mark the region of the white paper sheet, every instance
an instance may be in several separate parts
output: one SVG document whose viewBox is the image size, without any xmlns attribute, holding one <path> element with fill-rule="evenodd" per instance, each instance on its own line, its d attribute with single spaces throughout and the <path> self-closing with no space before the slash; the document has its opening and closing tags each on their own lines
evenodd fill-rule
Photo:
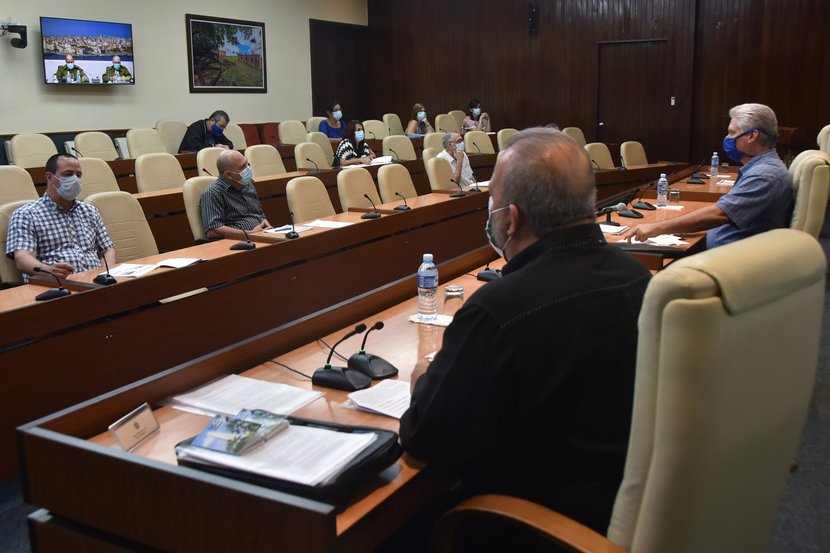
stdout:
<svg viewBox="0 0 830 553">
<path fill-rule="evenodd" d="M 317 228 L 337 229 L 349 226 L 355 223 L 348 222 L 326 221 L 316 219 L 316 220 L 306 223 L 307 226 Z"/>
<path fill-rule="evenodd" d="M 267 229 L 263 232 L 284 235 L 292 231 L 292 228 L 298 233 L 309 230 L 313 227 L 302 225 L 297 225 L 293 227 L 290 225 L 283 225 L 283 226 L 271 229 Z"/>
<path fill-rule="evenodd" d="M 409 407 L 410 401 L 410 383 L 402 380 L 385 380 L 366 389 L 350 393 L 348 397 L 359 409 L 399 419 Z"/>
<path fill-rule="evenodd" d="M 419 319 L 417 314 L 409 316 L 408 320 L 415 323 L 446 327 L 452 322 L 453 318 L 452 316 L 444 315 L 437 315 L 435 320 L 429 321 L 422 321 Z"/>
<path fill-rule="evenodd" d="M 623 225 L 620 226 L 608 225 L 600 223 L 600 227 L 602 232 L 608 234 L 617 235 L 622 233 L 626 231 L 630 227 Z"/>
</svg>

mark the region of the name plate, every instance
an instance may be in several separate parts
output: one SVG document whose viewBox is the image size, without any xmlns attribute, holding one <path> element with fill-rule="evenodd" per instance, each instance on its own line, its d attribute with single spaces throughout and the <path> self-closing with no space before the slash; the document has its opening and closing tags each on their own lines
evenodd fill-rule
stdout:
<svg viewBox="0 0 830 553">
<path fill-rule="evenodd" d="M 110 432 L 113 434 L 120 447 L 125 451 L 130 451 L 136 447 L 158 430 L 160 426 L 149 404 L 145 403 L 108 427 Z"/>
</svg>

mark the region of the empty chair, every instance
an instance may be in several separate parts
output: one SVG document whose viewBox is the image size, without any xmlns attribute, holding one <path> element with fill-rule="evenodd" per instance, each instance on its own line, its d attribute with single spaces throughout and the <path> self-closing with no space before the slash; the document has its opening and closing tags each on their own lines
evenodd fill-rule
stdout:
<svg viewBox="0 0 830 553">
<path fill-rule="evenodd" d="M 439 132 L 443 133 L 452 132 L 460 134 L 460 129 L 461 127 L 453 116 L 448 114 L 441 114 L 436 117 L 434 129 Z"/>
<path fill-rule="evenodd" d="M 306 123 L 306 129 L 309 133 L 312 132 L 319 132 L 320 123 L 327 118 L 326 117 L 320 116 L 313 116 L 308 119 Z"/>
<path fill-rule="evenodd" d="M 210 147 L 208 148 L 204 148 L 198 151 L 196 157 L 198 176 L 211 176 L 216 178 L 220 177 L 216 162 L 220 154 L 226 150 L 225 148 L 217 147 Z"/>
<path fill-rule="evenodd" d="M 287 120 L 279 123 L 279 138 L 281 144 L 285 144 L 294 145 L 302 143 L 306 141 L 308 131 L 304 125 L 298 120 Z"/>
<path fill-rule="evenodd" d="M 37 191 L 30 174 L 22 168 L 14 165 L 0 166 L 0 205 L 11 202 L 26 200 L 35 200 L 39 198 Z M 0 256 L 5 255 L 5 251 L 1 251 Z"/>
<path fill-rule="evenodd" d="M 261 145 L 250 146 L 245 150 L 244 154 L 251 166 L 254 177 L 258 177 L 282 174 L 286 172 L 282 159 L 278 150 L 273 146 L 269 144 L 259 144 Z"/>
<path fill-rule="evenodd" d="M 575 140 L 578 144 L 582 146 L 586 146 L 586 140 L 583 132 L 580 128 L 576 127 L 566 127 L 561 131 L 566 134 Z"/>
<path fill-rule="evenodd" d="M 48 136 L 41 134 L 17 134 L 11 140 L 10 148 L 11 158 L 11 163 L 20 167 L 25 168 L 44 167 L 48 159 L 53 155 L 59 153 L 55 144 Z"/>
<path fill-rule="evenodd" d="M 299 224 L 319 218 L 334 215 L 335 211 L 328 193 L 323 183 L 318 178 L 311 176 L 292 178 L 286 186 L 286 194 L 289 211 L 293 214 L 294 221 Z"/>
<path fill-rule="evenodd" d="M 595 170 L 601 170 L 614 169 L 615 167 L 610 151 L 604 143 L 591 143 L 584 146 L 592 162 L 593 168 Z"/>
<path fill-rule="evenodd" d="M 400 164 L 388 164 L 380 167 L 377 174 L 381 203 L 389 203 L 400 199 L 399 194 L 406 198 L 412 198 L 418 196 L 410 174 L 406 167 Z"/>
<path fill-rule="evenodd" d="M 307 136 L 306 142 L 313 142 L 319 145 L 329 167 L 333 166 L 334 152 L 331 141 L 324 133 L 317 131 L 313 132 L 309 132 Z"/>
<path fill-rule="evenodd" d="M 776 229 L 677 261 L 655 275 L 649 283 L 640 314 L 632 424 L 623 479 L 616 500 L 606 538 L 546 508 L 518 498 L 493 495 L 475 497 L 461 504 L 440 521 L 434 536 L 444 543 L 453 524 L 467 515 L 504 516 L 529 529 L 580 545 L 572 550 L 689 553 L 704 552 L 766 551 L 811 401 L 820 337 L 825 288 L 826 257 L 817 241 L 792 229 Z"/>
<path fill-rule="evenodd" d="M 279 144 L 279 130 L 278 132 L 279 123 L 273 122 L 264 123 L 259 126 L 259 132 L 261 143 L 275 146 Z"/>
<path fill-rule="evenodd" d="M 237 150 L 244 150 L 248 146 L 245 134 L 240 126 L 237 124 L 229 122 L 226 126 L 224 133 L 227 139 L 233 143 L 233 148 Z"/>
<path fill-rule="evenodd" d="M 463 126 L 463 122 L 467 115 L 464 111 L 460 110 L 452 110 L 447 113 L 454 117 L 460 130 Z"/>
<path fill-rule="evenodd" d="M 497 141 L 499 152 L 505 150 L 509 145 L 513 136 L 519 131 L 513 128 L 506 128 L 498 131 L 497 136 Z"/>
<path fill-rule="evenodd" d="M 435 157 L 440 153 L 442 149 L 438 149 L 431 147 L 423 149 L 422 153 L 422 158 L 424 165 L 426 171 L 429 161 Z"/>
<path fill-rule="evenodd" d="M 117 151 L 121 159 L 129 159 L 134 157 L 130 155 L 129 149 L 127 143 L 126 137 L 118 137 L 114 139 L 114 140 Z"/>
<path fill-rule="evenodd" d="M 647 165 L 648 161 L 642 144 L 636 141 L 626 141 L 621 144 L 620 153 L 622 165 L 627 168 L 642 165 Z"/>
<path fill-rule="evenodd" d="M 180 120 L 165 119 L 156 121 L 155 128 L 158 133 L 166 152 L 173 154 L 178 154 L 180 145 L 189 125 L 184 121 Z"/>
<path fill-rule="evenodd" d="M 404 135 L 404 130 L 400 119 L 398 115 L 393 113 L 387 113 L 383 115 L 383 121 L 387 129 L 389 136 L 398 135 Z"/>
<path fill-rule="evenodd" d="M 80 152 L 80 157 L 87 158 L 95 158 L 106 161 L 110 161 L 118 159 L 118 154 L 111 138 L 107 134 L 100 132 L 83 132 L 75 136 L 74 143 L 74 149 Z"/>
<path fill-rule="evenodd" d="M 183 197 L 187 217 L 195 242 L 207 241 L 207 237 L 204 229 L 200 207 L 201 197 L 204 192 L 215 180 L 214 178 L 205 176 L 200 176 L 187 179 L 182 187 Z"/>
<path fill-rule="evenodd" d="M 243 134 L 245 143 L 247 148 L 252 146 L 261 144 L 262 142 L 260 138 L 259 133 L 255 124 L 247 123 L 239 123 L 238 125 L 241 130 Z M 233 144 L 236 146 L 236 143 Z"/>
<path fill-rule="evenodd" d="M 33 200 L 25 200 L 6 202 L 0 200 L 0 283 L 5 287 L 22 282 L 23 278 L 14 261 L 5 255 L 9 222 L 14 211 Z"/>
<path fill-rule="evenodd" d="M 417 159 L 411 139 L 405 136 L 396 135 L 394 136 L 388 136 L 383 139 L 382 146 L 384 156 L 390 156 L 402 160 L 413 160 Z"/>
<path fill-rule="evenodd" d="M 464 147 L 465 151 L 468 155 L 483 154 L 495 154 L 492 142 L 489 136 L 485 132 L 472 130 L 464 134 Z"/>
<path fill-rule="evenodd" d="M 366 120 L 362 122 L 364 129 L 366 138 L 370 139 L 381 140 L 390 135 L 386 126 L 382 121 L 376 120 Z"/>
<path fill-rule="evenodd" d="M 819 147 L 819 150 L 830 154 L 830 125 L 827 125 L 822 128 L 817 136 L 817 143 Z"/>
<path fill-rule="evenodd" d="M 434 133 L 429 133 L 424 136 L 423 147 L 424 149 L 429 148 L 433 148 L 439 151 L 443 149 L 443 145 L 442 141 L 445 133 L 437 132 L 432 132 Z"/>
<path fill-rule="evenodd" d="M 100 213 L 107 231 L 115 246 L 117 262 L 122 263 L 136 259 L 158 254 L 159 252 L 154 238 L 141 206 L 138 201 L 132 194 L 121 191 L 114 192 L 102 192 L 88 196 L 85 201 L 97 208 Z"/>
<path fill-rule="evenodd" d="M 790 228 L 804 231 L 817 239 L 824 223 L 826 208 L 828 200 L 828 189 L 830 189 L 830 155 L 819 150 L 809 150 L 799 154 L 791 165 L 791 172 L 793 188 L 795 192 L 795 204 L 792 216 Z"/>
<path fill-rule="evenodd" d="M 131 156 L 137 159 L 145 154 L 156 153 L 168 153 L 167 149 L 164 145 L 159 134 L 156 129 L 148 128 L 137 128 L 128 130 L 126 135 L 128 148 Z"/>
<path fill-rule="evenodd" d="M 295 145 L 294 150 L 296 164 L 298 170 L 303 169 L 317 170 L 330 168 L 322 149 L 317 143 L 311 142 L 304 142 L 299 144 Z"/>
<path fill-rule="evenodd" d="M 381 203 L 378 193 L 371 175 L 365 168 L 355 168 L 345 171 L 341 171 L 337 176 L 337 185 L 342 211 L 345 212 L 352 208 L 373 208 L 370 202 L 364 195 L 368 195 L 372 202 L 376 205 Z"/>
<path fill-rule="evenodd" d="M 94 193 L 119 191 L 119 186 L 116 178 L 110 166 L 104 161 L 100 159 L 83 157 L 78 160 L 81 166 L 83 174 L 83 185 L 81 191 L 78 196 L 78 200 L 83 200 Z"/>
<path fill-rule="evenodd" d="M 64 151 L 68 154 L 77 157 L 79 157 L 79 155 L 75 149 L 74 142 L 75 141 L 64 141 Z"/>
<path fill-rule="evenodd" d="M 454 191 L 458 189 L 457 185 L 452 182 L 454 176 L 449 162 L 440 157 L 435 157 L 426 162 L 426 170 L 430 185 L 431 190 L 435 191 L 446 190 L 450 190 Z"/>
<path fill-rule="evenodd" d="M 180 164 L 176 158 L 170 153 L 158 153 L 144 154 L 136 159 L 135 164 L 136 185 L 139 192 L 148 192 L 173 188 L 180 188 L 186 180 Z"/>
</svg>

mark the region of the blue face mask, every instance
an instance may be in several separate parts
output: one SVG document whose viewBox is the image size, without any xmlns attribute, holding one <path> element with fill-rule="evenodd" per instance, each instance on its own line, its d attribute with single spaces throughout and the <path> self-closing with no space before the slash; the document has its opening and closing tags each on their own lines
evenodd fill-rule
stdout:
<svg viewBox="0 0 830 553">
<path fill-rule="evenodd" d="M 120 63 L 115 63 L 114 62 L 113 67 L 115 70 L 119 70 L 121 66 Z"/>
<path fill-rule="evenodd" d="M 74 63 L 67 63 L 66 65 L 67 69 L 71 70 L 75 68 Z"/>
<path fill-rule="evenodd" d="M 495 213 L 509 208 L 510 206 L 505 206 L 495 209 L 493 207 L 494 202 L 492 196 L 488 199 L 488 217 L 485 229 L 489 244 L 499 255 L 507 261 L 505 250 L 507 246 L 512 238 L 512 236 L 508 237 L 504 244 L 498 245 L 494 235 L 493 224 L 493 219 L 492 215 Z"/>
<path fill-rule="evenodd" d="M 211 129 L 211 132 L 213 136 L 217 138 L 222 136 L 223 134 L 223 130 L 218 124 L 214 123 Z"/>
<path fill-rule="evenodd" d="M 479 108 L 475 108 L 474 107 L 473 112 L 474 117 L 479 117 L 481 113 L 481 109 Z"/>
<path fill-rule="evenodd" d="M 342 117 L 342 111 L 339 110 L 334 112 L 332 114 L 335 120 L 340 121 Z"/>
<path fill-rule="evenodd" d="M 728 157 L 733 161 L 740 162 L 746 154 L 739 151 L 736 144 L 737 139 L 759 129 L 754 128 L 748 130 L 733 138 L 727 137 L 723 138 L 723 148 Z"/>
<path fill-rule="evenodd" d="M 365 132 L 361 130 L 355 132 L 355 138 L 357 142 L 361 142 L 364 140 L 365 136 Z"/>
<path fill-rule="evenodd" d="M 418 111 L 416 115 L 418 120 L 421 121 L 425 120 L 427 115 L 425 111 Z"/>
</svg>

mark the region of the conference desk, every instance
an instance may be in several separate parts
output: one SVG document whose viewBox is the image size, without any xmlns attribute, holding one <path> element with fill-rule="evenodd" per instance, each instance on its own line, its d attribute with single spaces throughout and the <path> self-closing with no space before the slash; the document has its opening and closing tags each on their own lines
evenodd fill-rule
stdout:
<svg viewBox="0 0 830 553">
<path fill-rule="evenodd" d="M 704 181 L 703 184 L 699 184 L 689 183 L 688 181 L 691 176 L 691 171 L 677 175 L 677 179 L 670 179 L 670 189 L 680 191 L 680 199 L 693 201 L 714 203 L 723 195 L 731 191 L 732 185 L 722 185 L 717 183 L 726 180 L 736 181 L 738 174 L 738 167 L 734 166 L 726 166 L 720 168 L 718 177 L 711 177 L 707 179 L 699 179 Z M 643 197 L 651 199 L 656 199 L 656 186 L 647 190 Z M 701 171 L 708 173 L 708 169 Z"/>
</svg>

